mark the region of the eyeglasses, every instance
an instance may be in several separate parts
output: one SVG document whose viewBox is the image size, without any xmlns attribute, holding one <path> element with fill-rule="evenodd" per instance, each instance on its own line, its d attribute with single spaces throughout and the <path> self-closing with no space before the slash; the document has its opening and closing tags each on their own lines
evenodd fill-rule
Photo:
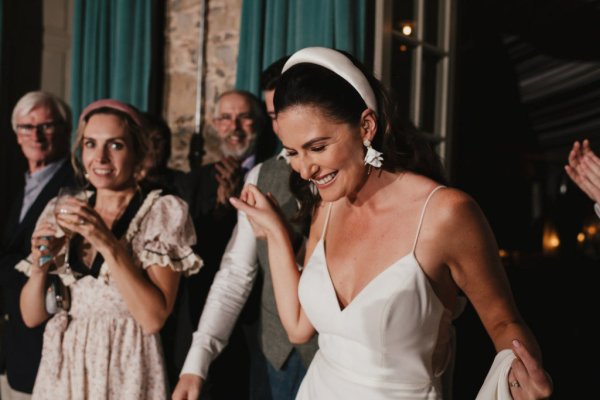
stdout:
<svg viewBox="0 0 600 400">
<path fill-rule="evenodd" d="M 217 124 L 224 125 L 228 125 L 232 124 L 239 125 L 243 126 L 252 124 L 254 121 L 254 117 L 249 114 L 241 114 L 236 117 L 229 114 L 224 114 L 215 118 L 214 119 Z"/>
<path fill-rule="evenodd" d="M 30 136 L 34 133 L 41 134 L 52 134 L 60 123 L 55 121 L 50 121 L 34 125 L 32 124 L 17 124 L 16 127 L 18 133 L 24 136 Z"/>
</svg>

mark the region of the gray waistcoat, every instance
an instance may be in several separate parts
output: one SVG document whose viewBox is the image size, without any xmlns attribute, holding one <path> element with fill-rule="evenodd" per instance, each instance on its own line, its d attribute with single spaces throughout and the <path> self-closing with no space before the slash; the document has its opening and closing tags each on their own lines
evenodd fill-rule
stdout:
<svg viewBox="0 0 600 400">
<path fill-rule="evenodd" d="M 299 353 L 305 366 L 309 365 L 317 349 L 317 334 L 306 344 L 293 346 L 290 342 L 279 318 L 276 306 L 268 260 L 268 248 L 265 240 L 257 240 L 257 251 L 259 266 L 263 273 L 264 279 L 261 296 L 260 325 L 260 342 L 264 355 L 275 368 L 280 370 L 294 346 Z M 257 183 L 258 188 L 264 193 L 271 192 L 277 200 L 287 218 L 291 218 L 298 209 L 297 202 L 289 190 L 289 176 L 291 169 L 284 159 L 269 158 L 261 167 Z M 293 224 L 294 234 L 297 235 L 296 239 L 301 236 L 301 227 L 297 224 Z M 294 240 L 298 244 L 301 240 Z"/>
</svg>

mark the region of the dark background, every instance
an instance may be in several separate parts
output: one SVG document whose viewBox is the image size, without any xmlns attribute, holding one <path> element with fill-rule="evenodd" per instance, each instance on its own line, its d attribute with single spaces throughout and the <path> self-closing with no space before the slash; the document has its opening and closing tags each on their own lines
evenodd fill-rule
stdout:
<svg viewBox="0 0 600 400">
<path fill-rule="evenodd" d="M 568 179 L 563 168 L 574 139 L 589 138 L 595 149 L 600 142 L 600 2 L 580 0 L 561 1 L 509 0 L 464 0 L 458 2 L 457 56 L 454 107 L 454 130 L 452 183 L 474 197 L 488 217 L 501 248 L 508 252 L 505 263 L 519 308 L 541 345 L 546 369 L 551 373 L 555 384 L 554 399 L 586 399 L 595 397 L 593 387 L 600 373 L 596 326 L 600 267 L 597 242 L 584 252 L 577 244 L 576 236 L 585 221 L 595 220 L 591 202 Z M 454 389 L 456 399 L 474 398 L 489 368 L 495 350 L 472 308 L 468 308 L 456 322 L 458 339 Z M 562 245 L 554 254 L 542 254 L 542 226 L 549 221 L 555 225 Z"/>
</svg>

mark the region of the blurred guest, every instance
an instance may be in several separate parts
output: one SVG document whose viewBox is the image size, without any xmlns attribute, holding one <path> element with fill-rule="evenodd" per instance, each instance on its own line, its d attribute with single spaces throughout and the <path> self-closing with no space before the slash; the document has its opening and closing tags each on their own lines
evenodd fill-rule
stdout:
<svg viewBox="0 0 600 400">
<path fill-rule="evenodd" d="M 44 325 L 31 329 L 24 325 L 19 307 L 19 294 L 27 279 L 14 269 L 15 265 L 29 254 L 32 234 L 37 220 L 48 201 L 56 195 L 60 187 L 73 184 L 74 180 L 73 170 L 68 160 L 71 125 L 71 111 L 63 101 L 52 94 L 39 91 L 26 93 L 17 103 L 12 112 L 12 126 L 28 166 L 23 185 L 12 199 L 8 223 L 3 228 L 0 253 L 0 290 L 2 294 L 2 311 L 4 323 L 4 331 L 1 345 L 0 376 L 0 398 L 5 400 L 27 398 L 32 391 L 41 356 Z"/>
<path fill-rule="evenodd" d="M 203 263 L 190 249 L 195 242 L 195 232 L 184 201 L 172 195 L 161 195 L 160 191 L 144 192 L 137 186 L 148 145 L 140 114 L 132 107 L 116 100 L 106 99 L 91 103 L 82 113 L 72 157 L 73 165 L 95 190 L 89 193 L 89 199 L 61 198 L 50 201 L 39 219 L 31 241 L 31 254 L 16 268 L 30 276 L 21 294 L 20 305 L 26 325 L 32 327 L 38 326 L 50 318 L 45 328 L 42 358 L 33 393 L 33 399 L 80 399 L 99 398 L 166 399 L 168 390 L 158 332 L 172 309 L 181 273 L 190 274 L 198 271 Z M 46 283 L 50 267 L 55 268 L 63 285 L 69 290 L 73 302 L 59 304 L 61 308 L 53 317 L 45 304 Z M 75 234 L 70 240 L 64 240 L 67 233 Z"/>
<path fill-rule="evenodd" d="M 149 151 L 143 163 L 143 181 L 146 187 L 151 188 L 160 188 L 169 193 L 174 193 L 176 190 L 176 182 L 183 178 L 184 172 L 167 167 L 171 154 L 171 139 L 172 133 L 166 121 L 161 117 L 152 113 L 147 112 L 143 114 L 149 139 Z"/>
<path fill-rule="evenodd" d="M 218 273 L 211 288 L 209 296 L 178 384 L 173 399 L 195 399 L 202 390 L 209 366 L 226 344 L 230 334 L 250 294 L 255 279 L 260 290 L 258 302 L 258 321 L 256 329 L 249 329 L 252 354 L 251 399 L 293 400 L 309 364 L 317 348 L 316 337 L 304 345 L 295 345 L 290 342 L 277 314 L 265 242 L 257 240 L 245 215 L 238 212 L 238 222 L 229 242 Z M 284 152 L 254 167 L 249 173 L 245 183 L 258 185 L 263 191 L 272 193 L 281 207 L 285 216 L 290 220 L 298 210 L 298 204 L 289 188 L 290 169 Z M 271 119 L 273 130 L 278 132 L 273 102 L 274 92 L 287 56 L 270 65 L 261 76 L 261 84 L 268 114 Z M 291 224 L 296 252 L 303 241 L 303 232 L 307 226 L 302 223 Z"/>
</svg>

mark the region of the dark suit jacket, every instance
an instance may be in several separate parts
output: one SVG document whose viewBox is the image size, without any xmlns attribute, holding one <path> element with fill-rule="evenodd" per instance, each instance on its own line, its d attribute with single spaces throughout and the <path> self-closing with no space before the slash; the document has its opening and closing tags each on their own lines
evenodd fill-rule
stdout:
<svg viewBox="0 0 600 400">
<path fill-rule="evenodd" d="M 13 199 L 8 221 L 1 239 L 0 262 L 0 289 L 2 296 L 2 311 L 5 321 L 4 332 L 0 349 L 0 369 L 6 373 L 10 385 L 13 389 L 31 394 L 41 357 L 44 324 L 33 329 L 25 326 L 20 312 L 19 303 L 20 292 L 28 277 L 14 269 L 16 264 L 29 255 L 31 248 L 31 238 L 36 223 L 41 213 L 49 201 L 56 196 L 60 187 L 74 185 L 75 181 L 73 171 L 68 159 L 59 169 L 42 190 L 20 224 L 18 220 L 24 195 L 23 186 Z"/>
</svg>

